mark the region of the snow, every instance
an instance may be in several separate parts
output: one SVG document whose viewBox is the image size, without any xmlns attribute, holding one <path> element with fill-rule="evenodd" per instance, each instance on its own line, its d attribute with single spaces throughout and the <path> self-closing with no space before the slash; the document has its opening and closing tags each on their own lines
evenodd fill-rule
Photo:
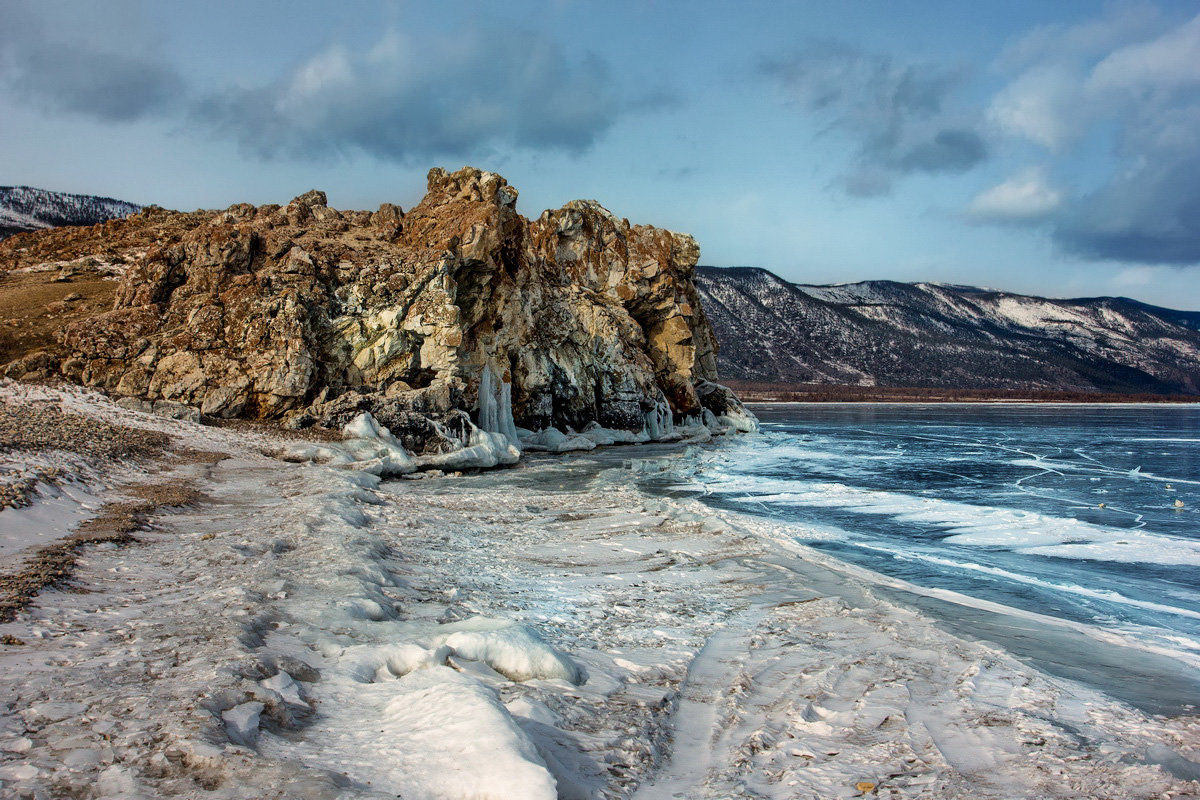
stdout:
<svg viewBox="0 0 1200 800">
<path fill-rule="evenodd" d="M 123 217 L 141 210 L 139 206 L 110 198 L 50 191 L 29 187 L 0 187 L 0 222 L 32 229 L 39 229 L 59 225 L 90 225 L 109 219 Z"/>
<path fill-rule="evenodd" d="M 776 536 L 744 517 L 714 510 L 686 497 L 651 496 L 638 486 L 638 476 L 692 469 L 699 447 L 655 448 L 643 457 L 601 449 L 503 471 L 429 481 L 385 481 L 356 463 L 290 463 L 260 455 L 271 441 L 261 436 L 132 414 L 80 393 L 64 400 L 114 419 L 170 430 L 189 446 L 229 454 L 188 474 L 211 501 L 158 517 L 136 546 L 85 550 L 75 579 L 86 592 L 45 591 L 25 614 L 0 630 L 29 644 L 0 647 L 0 795 L 140 797 L 487 798 L 850 797 L 861 781 L 878 784 L 880 796 L 947 798 L 1146 798 L 1197 791 L 1187 772 L 1200 755 L 1200 721 L 1150 717 L 1082 686 L 1041 674 L 994 647 L 953 637 L 919 612 L 889 600 L 896 588 Z M 395 446 L 379 423 L 363 418 L 353 430 L 367 454 Z"/>
<path fill-rule="evenodd" d="M 560 679 L 579 686 L 586 681 L 586 672 L 566 655 L 546 643 L 533 628 L 509 620 L 475 617 L 466 621 L 441 626 L 439 634 L 432 639 L 431 646 L 445 645 L 455 654 L 470 659 L 485 662 L 498 673 L 514 681 L 526 681 L 536 679 Z"/>
<path fill-rule="evenodd" d="M 392 695 L 382 709 L 383 731 L 389 740 L 386 750 L 398 756 L 388 767 L 408 779 L 401 783 L 405 798 L 477 798 L 481 800 L 557 800 L 555 781 L 536 749 L 493 692 L 476 681 L 444 666 L 407 674 L 396 682 Z"/>
</svg>

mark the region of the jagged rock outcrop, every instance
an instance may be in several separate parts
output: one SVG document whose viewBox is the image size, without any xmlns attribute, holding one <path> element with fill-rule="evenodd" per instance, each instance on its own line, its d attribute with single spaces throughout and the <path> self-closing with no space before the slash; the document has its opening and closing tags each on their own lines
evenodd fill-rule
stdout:
<svg viewBox="0 0 1200 800">
<path fill-rule="evenodd" d="M 636 432 L 667 408 L 676 419 L 735 410 L 731 392 L 703 404 L 696 383 L 716 378 L 716 344 L 691 279 L 699 250 L 692 237 L 618 219 L 594 201 L 577 201 L 528 221 L 516 211 L 517 190 L 497 174 L 466 168 L 454 173 L 431 169 L 425 198 L 407 213 L 388 203 L 375 212 L 334 210 L 320 191 L 307 192 L 285 206 L 236 205 L 224 211 L 177 215 L 180 227 L 164 235 L 161 209 L 125 219 L 122 237 L 135 239 L 140 218 L 155 231 L 142 252 L 132 251 L 110 311 L 68 324 L 52 357 L 61 375 L 121 396 L 185 403 L 213 416 L 282 419 L 294 425 L 342 425 L 367 410 L 416 452 L 441 452 L 463 442 L 461 411 L 477 415 L 498 404 L 511 409 L 516 424 L 532 430 L 600 426 Z M 19 378 L 23 364 L 7 370 Z"/>
</svg>

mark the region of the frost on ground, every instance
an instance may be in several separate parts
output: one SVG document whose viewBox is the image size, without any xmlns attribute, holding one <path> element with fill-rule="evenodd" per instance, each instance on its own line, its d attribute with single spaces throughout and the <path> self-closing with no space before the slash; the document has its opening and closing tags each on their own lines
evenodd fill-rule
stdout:
<svg viewBox="0 0 1200 800">
<path fill-rule="evenodd" d="M 352 465 L 289 463 L 262 455 L 281 446 L 263 437 L 140 415 L 77 393 L 65 401 L 114 421 L 170 432 L 180 444 L 220 456 L 171 468 L 206 496 L 198 505 L 155 512 L 135 544 L 84 549 L 71 584 L 43 594 L 1 633 L 25 644 L 0 646 L 0 797 L 422 798 L 788 798 L 877 796 L 903 798 L 1135 798 L 1195 796 L 1200 727 L 1194 719 L 1151 718 L 1073 684 L 1043 676 L 993 648 L 955 638 L 916 613 L 879 600 L 868 581 L 775 543 L 743 519 L 716 516 L 689 501 L 650 497 L 635 486 L 635 472 L 667 468 L 690 456 L 680 449 L 562 457 L 457 479 L 388 482 Z M 90 479 L 78 487 L 103 500 L 116 490 Z M 129 481 L 162 477 L 130 466 Z"/>
</svg>

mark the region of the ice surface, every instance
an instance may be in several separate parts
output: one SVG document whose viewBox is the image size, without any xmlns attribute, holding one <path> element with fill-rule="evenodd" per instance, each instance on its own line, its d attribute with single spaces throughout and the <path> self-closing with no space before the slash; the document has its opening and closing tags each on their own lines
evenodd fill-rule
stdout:
<svg viewBox="0 0 1200 800">
<path fill-rule="evenodd" d="M 712 481 L 711 488 L 731 494 L 746 493 L 745 503 L 773 503 L 812 507 L 828 507 L 860 514 L 886 515 L 900 522 L 937 526 L 948 532 L 947 543 L 987 547 L 1001 547 L 1032 555 L 1168 565 L 1200 565 L 1200 542 L 1138 529 L 1101 526 L 1070 517 L 1057 517 L 1021 509 L 974 505 L 909 494 L 864 489 L 833 482 L 780 480 L 747 476 L 730 476 Z"/>
</svg>

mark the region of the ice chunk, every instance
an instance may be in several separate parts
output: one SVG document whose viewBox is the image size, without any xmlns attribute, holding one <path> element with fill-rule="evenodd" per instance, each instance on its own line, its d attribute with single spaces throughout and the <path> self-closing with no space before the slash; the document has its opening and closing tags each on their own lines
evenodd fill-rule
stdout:
<svg viewBox="0 0 1200 800">
<path fill-rule="evenodd" d="M 446 645 L 461 657 L 486 662 L 492 669 L 514 681 L 522 681 L 534 679 L 562 679 L 576 685 L 582 685 L 587 679 L 585 671 L 569 657 L 544 641 L 536 631 L 522 624 L 509 620 L 481 617 L 474 617 L 464 621 L 441 626 L 439 635 L 432 639 L 431 645 Z"/>
<path fill-rule="evenodd" d="M 356 417 L 342 429 L 347 439 L 339 443 L 321 444 L 293 443 L 286 446 L 279 455 L 283 460 L 297 462 L 310 461 L 338 466 L 350 466 L 380 476 L 389 476 L 411 473 L 417 469 L 416 464 L 398 440 L 367 411 Z"/>
<path fill-rule="evenodd" d="M 668 402 L 665 395 L 660 392 L 659 398 L 654 408 L 647 412 L 645 416 L 645 430 L 650 440 L 661 441 L 673 434 L 673 416 Z"/>
<path fill-rule="evenodd" d="M 446 470 L 475 469 L 486 469 L 501 465 L 515 464 L 520 460 L 521 452 L 505 434 L 488 431 L 472 426 L 467 448 L 450 452 L 421 457 L 414 462 L 422 469 L 436 468 Z"/>
<path fill-rule="evenodd" d="M 250 701 L 236 706 L 223 712 L 222 717 L 225 723 L 227 732 L 230 738 L 234 743 L 249 746 L 253 746 L 258 736 L 258 730 L 261 713 L 264 708 L 264 704 L 257 701 Z"/>
<path fill-rule="evenodd" d="M 369 412 L 364 412 L 356 417 L 344 427 L 343 433 L 348 437 L 342 444 L 356 462 L 367 462 L 373 465 L 378 464 L 380 471 L 368 470 L 381 475 L 393 475 L 410 473 L 416 470 L 416 465 L 400 441 L 393 436 L 387 428 L 379 424 Z"/>
<path fill-rule="evenodd" d="M 760 428 L 758 419 L 750 412 L 743 409 L 720 415 L 716 417 L 717 423 L 730 427 L 739 432 L 746 433 L 758 432 Z"/>
<path fill-rule="evenodd" d="M 506 434 L 482 430 L 472 424 L 467 446 L 454 451 L 415 458 L 409 454 L 398 440 L 367 411 L 355 417 L 343 430 L 348 438 L 337 444 L 314 445 L 299 443 L 288 445 L 280 455 L 286 461 L 308 461 L 349 467 L 383 477 L 412 473 L 419 469 L 481 469 L 517 463 L 521 453 Z"/>
<path fill-rule="evenodd" d="M 279 694 L 286 703 L 301 706 L 307 705 L 300 692 L 300 688 L 291 675 L 283 670 L 270 678 L 260 681 L 260 685 Z"/>
<path fill-rule="evenodd" d="M 532 451 L 545 451 L 559 453 L 571 451 L 592 450 L 598 445 L 595 441 L 587 437 L 577 434 L 567 435 L 553 427 L 549 427 L 541 431 L 524 437 L 521 442 L 523 448 Z"/>
<path fill-rule="evenodd" d="M 646 429 L 636 433 L 624 430 L 603 428 L 599 423 L 593 421 L 584 428 L 580 435 L 586 437 L 599 446 L 608 446 L 616 444 L 629 444 L 646 442 L 651 439 Z"/>
</svg>

